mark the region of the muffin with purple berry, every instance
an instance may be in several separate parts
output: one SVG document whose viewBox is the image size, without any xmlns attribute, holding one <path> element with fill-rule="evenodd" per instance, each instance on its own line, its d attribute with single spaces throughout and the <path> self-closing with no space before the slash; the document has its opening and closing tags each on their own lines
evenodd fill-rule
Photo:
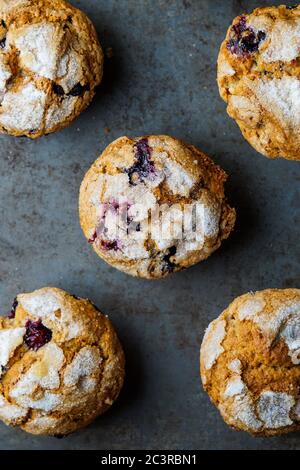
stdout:
<svg viewBox="0 0 300 470">
<path fill-rule="evenodd" d="M 94 26 L 84 13 L 63 0 L 0 0 L 0 132 L 18 136 L 23 135 L 34 138 L 53 132 L 69 125 L 90 103 L 95 93 L 95 89 L 102 79 L 103 65 L 103 55 Z"/>
<path fill-rule="evenodd" d="M 78 298 L 56 288 L 44 288 L 31 293 L 18 295 L 14 302 L 8 317 L 0 317 L 0 419 L 8 425 L 17 426 L 31 434 L 58 435 L 65 435 L 85 426 L 108 409 L 117 398 L 123 384 L 124 376 L 124 356 L 122 348 L 112 325 L 106 316 L 102 315 L 90 301 Z"/>
<path fill-rule="evenodd" d="M 228 105 L 227 110 L 229 115 L 235 119 L 247 141 L 259 152 L 268 157 L 273 158 L 282 157 L 293 160 L 300 160 L 300 35 L 300 6 L 289 7 L 282 5 L 277 7 L 258 8 L 250 14 L 240 16 L 234 20 L 221 47 L 218 62 L 218 82 L 221 95 Z"/>
<path fill-rule="evenodd" d="M 123 136 L 109 145 L 88 171 L 82 183 L 80 193 L 80 222 L 85 235 L 97 254 L 109 264 L 131 275 L 146 278 L 161 278 L 206 259 L 220 246 L 222 241 L 228 237 L 234 226 L 235 220 L 235 210 L 230 207 L 226 201 L 224 193 L 224 183 L 227 177 L 226 173 L 212 162 L 210 158 L 194 147 L 169 136 L 160 135 L 143 137 L 132 139 Z"/>
</svg>

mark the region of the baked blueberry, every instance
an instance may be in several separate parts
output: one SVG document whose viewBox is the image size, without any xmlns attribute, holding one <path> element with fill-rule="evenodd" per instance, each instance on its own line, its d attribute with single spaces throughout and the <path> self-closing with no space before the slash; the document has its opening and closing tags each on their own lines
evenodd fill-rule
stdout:
<svg viewBox="0 0 300 470">
<path fill-rule="evenodd" d="M 55 83 L 53 83 L 53 90 L 56 95 L 63 96 L 65 95 L 64 89 L 59 85 Z"/>
<path fill-rule="evenodd" d="M 255 31 L 251 26 L 247 25 L 247 20 L 245 16 L 242 16 L 233 26 L 231 32 L 231 37 L 227 43 L 227 47 L 230 51 L 232 53 L 237 55 L 246 56 L 253 53 L 258 51 L 261 42 L 265 40 L 267 34 L 263 31 Z"/>
<path fill-rule="evenodd" d="M 26 331 L 24 336 L 24 340 L 29 349 L 36 351 L 50 341 L 52 337 L 52 332 L 48 327 L 44 326 L 41 320 L 33 321 L 29 319 L 25 325 Z"/>
<path fill-rule="evenodd" d="M 148 143 L 148 139 L 144 138 L 139 140 L 134 146 L 135 154 L 135 161 L 133 165 L 129 168 L 125 170 L 128 175 L 130 184 L 136 184 L 137 180 L 141 181 L 145 178 L 149 177 L 149 176 L 154 174 L 155 170 L 154 164 L 151 160 L 151 149 Z"/>
<path fill-rule="evenodd" d="M 77 83 L 67 94 L 69 96 L 77 97 L 82 96 L 85 91 L 90 91 L 90 86 L 88 85 L 81 85 L 81 83 Z"/>
</svg>

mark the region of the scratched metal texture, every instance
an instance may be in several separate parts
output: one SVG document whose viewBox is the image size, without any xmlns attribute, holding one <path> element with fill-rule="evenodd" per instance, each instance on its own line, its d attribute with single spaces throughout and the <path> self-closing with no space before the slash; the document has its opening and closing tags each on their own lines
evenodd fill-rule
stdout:
<svg viewBox="0 0 300 470">
<path fill-rule="evenodd" d="M 298 163 L 281 160 L 271 161 L 257 154 L 243 139 L 236 125 L 227 115 L 216 85 L 216 62 L 219 46 L 233 17 L 261 5 L 280 4 L 280 1 L 182 0 L 74 0 L 73 4 L 87 12 L 96 25 L 104 49 L 112 48 L 114 56 L 106 61 L 104 81 L 89 109 L 67 129 L 36 141 L 0 136 L 0 287 L 1 313 L 7 312 L 16 293 L 50 285 L 61 287 L 80 296 L 91 298 L 113 321 L 123 342 L 127 358 L 127 381 L 120 398 L 110 411 L 89 427 L 64 439 L 33 437 L 19 430 L 0 425 L 0 449 L 291 449 L 300 448 L 299 433 L 271 439 L 255 438 L 232 430 L 225 425 L 201 388 L 198 372 L 199 347 L 206 327 L 235 297 L 247 291 L 273 287 L 300 287 L 299 248 L 300 228 L 299 193 L 300 168 Z M 231 175 L 226 190 L 239 215 L 235 234 L 210 259 L 193 268 L 161 281 L 145 281 L 132 278 L 109 267 L 96 256 L 85 240 L 78 223 L 77 202 L 80 183 L 86 171 L 107 144 L 121 135 L 137 136 L 151 133 L 164 133 L 176 136 L 198 146 L 213 157 Z"/>
</svg>

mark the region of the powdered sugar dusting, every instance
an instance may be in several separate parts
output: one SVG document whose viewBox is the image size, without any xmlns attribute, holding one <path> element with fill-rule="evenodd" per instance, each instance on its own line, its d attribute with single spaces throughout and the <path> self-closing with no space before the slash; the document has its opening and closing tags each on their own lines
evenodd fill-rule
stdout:
<svg viewBox="0 0 300 470">
<path fill-rule="evenodd" d="M 18 301 L 27 312 L 34 317 L 45 319 L 49 318 L 51 321 L 56 321 L 55 312 L 61 309 L 61 300 L 57 294 L 51 291 L 45 290 L 43 291 L 39 291 L 32 294 L 22 294 L 18 296 Z"/>
<path fill-rule="evenodd" d="M 226 333 L 226 324 L 225 320 L 221 320 L 217 319 L 211 323 L 206 331 L 203 341 L 202 345 L 201 352 L 203 363 L 206 369 L 207 370 L 211 369 L 214 364 L 218 358 L 224 351 L 224 349 L 221 344 L 225 337 Z"/>
<path fill-rule="evenodd" d="M 66 336 L 66 339 L 69 340 L 73 339 L 79 336 L 82 328 L 82 325 L 77 321 L 70 320 L 70 324 L 68 321 L 67 325 L 68 325 Z"/>
<path fill-rule="evenodd" d="M 282 125 L 288 128 L 294 128 L 295 126 L 300 124 L 300 82 L 296 77 L 287 76 L 279 79 L 273 78 L 274 79 L 257 80 L 253 82 L 249 80 L 247 83 L 253 90 L 262 106 L 274 113 L 280 121 Z"/>
<path fill-rule="evenodd" d="M 220 205 L 215 203 L 211 201 L 211 204 L 205 204 L 203 207 L 203 214 L 202 216 L 203 232 L 206 238 L 216 238 L 218 234 L 219 230 L 219 225 L 221 213 L 221 209 Z"/>
<path fill-rule="evenodd" d="M 242 394 L 246 391 L 246 387 L 240 377 L 235 377 L 231 379 L 230 379 L 228 383 L 224 392 L 223 396 L 225 399 L 231 397 Z"/>
<path fill-rule="evenodd" d="M 250 397 L 246 394 L 236 395 L 232 407 L 232 413 L 234 418 L 233 425 L 236 421 L 245 425 L 249 429 L 255 431 L 259 431 L 263 427 L 263 423 L 257 418 L 255 413 L 253 403 Z"/>
<path fill-rule="evenodd" d="M 257 297 L 253 297 L 252 299 L 248 300 L 240 306 L 238 312 L 240 320 L 250 320 L 257 324 L 267 340 L 270 347 L 276 339 L 282 338 L 285 342 L 288 348 L 291 359 L 294 364 L 300 364 L 300 301 L 289 301 L 281 307 L 274 307 L 274 309 L 270 311 L 264 309 L 265 305 L 263 298 Z"/>
<path fill-rule="evenodd" d="M 34 432 L 38 431 L 45 432 L 46 429 L 55 429 L 55 427 L 59 424 L 60 420 L 61 419 L 51 416 L 41 416 L 33 419 L 26 423 L 26 430 L 30 432 L 30 431 L 34 431 Z"/>
<path fill-rule="evenodd" d="M 64 384 L 68 386 L 73 386 L 77 384 L 80 379 L 88 376 L 92 374 L 98 370 L 100 366 L 101 360 L 100 354 L 98 349 L 87 346 L 79 351 L 76 355 L 71 364 L 67 365 L 64 375 Z"/>
<path fill-rule="evenodd" d="M 91 377 L 83 377 L 80 382 L 80 386 L 81 390 L 85 393 L 90 393 L 94 391 L 96 389 L 97 385 L 97 380 Z"/>
<path fill-rule="evenodd" d="M 119 174 L 115 176 L 106 175 L 105 182 L 106 180 L 106 187 L 105 191 L 103 195 L 103 202 L 110 201 L 116 198 L 117 194 L 119 204 L 127 201 L 134 205 L 134 204 L 138 204 L 144 207 L 143 212 L 140 212 L 137 220 L 142 221 L 148 214 L 148 210 L 155 207 L 156 199 L 151 190 L 146 188 L 144 184 L 130 185 L 129 184 L 128 176 L 125 174 Z"/>
<path fill-rule="evenodd" d="M 101 195 L 103 191 L 104 186 L 106 182 L 107 175 L 103 174 L 98 174 L 97 177 L 96 177 L 89 181 L 88 190 L 89 197 L 88 202 L 93 206 L 95 206 L 96 211 L 99 210 L 99 203 L 101 200 Z M 102 212 L 100 215 L 102 216 Z"/>
<path fill-rule="evenodd" d="M 24 4 L 29 3 L 29 0 L 1 0 L 0 5 L 0 12 L 6 12 L 12 8 L 13 7 L 24 5 Z"/>
<path fill-rule="evenodd" d="M 70 48 L 69 48 L 66 53 L 61 59 L 59 63 L 58 68 L 57 74 L 59 78 L 60 87 L 61 85 L 66 93 L 69 93 L 74 86 L 79 82 L 83 81 L 83 71 L 80 65 L 80 58 L 76 51 Z"/>
<path fill-rule="evenodd" d="M 1 368 L 6 366 L 9 360 L 12 356 L 17 347 L 23 343 L 23 339 L 26 329 L 24 328 L 16 328 L 12 329 L 8 329 L 0 330 L 0 379 L 2 374 Z"/>
<path fill-rule="evenodd" d="M 265 302 L 260 298 L 259 298 L 253 297 L 255 298 L 251 298 L 245 302 L 239 307 L 238 312 L 239 318 L 241 321 L 246 320 L 250 320 L 252 319 L 259 313 L 263 310 L 265 306 Z"/>
<path fill-rule="evenodd" d="M 7 91 L 4 96 L 0 110 L 0 124 L 9 127 L 22 131 L 37 130 L 41 125 L 43 117 L 46 97 L 45 93 L 41 90 L 37 89 L 33 83 L 27 83 L 17 92 L 11 91 Z"/>
<path fill-rule="evenodd" d="M 0 417 L 3 421 L 7 421 L 10 423 L 12 423 L 19 419 L 24 418 L 27 414 L 27 409 L 12 404 L 7 401 L 4 397 L 4 396 L 0 394 Z"/>
<path fill-rule="evenodd" d="M 227 381 L 222 397 L 222 401 L 219 407 L 221 412 L 226 416 L 232 424 L 240 423 L 244 425 L 249 429 L 256 431 L 260 430 L 263 424 L 257 417 L 255 411 L 255 405 L 251 397 L 247 386 L 242 379 L 241 375 L 242 373 L 242 364 L 239 359 L 235 359 L 228 364 L 228 369 L 233 373 Z"/>
<path fill-rule="evenodd" d="M 223 59 L 219 62 L 218 67 L 218 73 L 220 77 L 229 76 L 234 76 L 236 72 L 235 71 L 227 60 Z"/>
<path fill-rule="evenodd" d="M 196 202 L 187 207 L 183 207 L 179 204 L 175 204 L 170 207 L 167 205 L 161 205 L 159 209 L 162 218 L 155 218 L 151 228 L 151 236 L 160 250 L 163 250 L 175 245 L 177 246 L 176 257 L 177 261 L 184 259 L 187 255 L 188 251 L 202 250 L 206 238 L 216 238 L 219 232 L 220 206 L 209 205 L 201 202 Z"/>
<path fill-rule="evenodd" d="M 257 418 L 255 411 L 255 405 L 249 393 L 249 391 L 246 385 L 241 378 L 240 373 L 235 373 L 228 381 L 222 396 L 222 400 L 219 406 L 221 413 L 226 416 L 230 423 L 234 425 L 240 423 L 249 429 L 255 431 L 259 431 L 263 426 L 263 422 Z"/>
<path fill-rule="evenodd" d="M 144 220 L 148 224 L 149 210 L 154 210 L 156 203 L 156 199 L 151 190 L 147 188 L 144 184 L 134 185 L 129 185 L 128 174 L 119 174 L 115 176 L 106 175 L 104 183 L 101 177 L 101 185 L 105 185 L 105 189 L 102 198 L 104 204 L 116 199 L 119 205 L 126 204 L 130 205 L 130 216 L 132 225 L 139 223 L 142 228 Z M 107 210 L 105 214 L 105 239 L 112 242 L 116 240 L 116 236 L 120 231 L 120 236 L 122 236 L 121 251 L 111 252 L 117 257 L 121 255 L 131 259 L 144 258 L 148 258 L 149 254 L 144 245 L 146 239 L 148 235 L 148 230 L 142 230 L 138 233 L 134 230 L 132 234 L 130 230 L 126 233 L 129 227 L 121 225 L 120 212 L 112 210 Z M 100 203 L 100 194 L 97 208 L 99 225 L 102 224 L 103 207 Z M 97 185 L 94 186 L 96 191 Z"/>
<path fill-rule="evenodd" d="M 292 316 L 287 322 L 285 329 L 281 330 L 280 337 L 283 338 L 289 350 L 289 354 L 292 360 L 293 364 L 297 365 L 300 364 L 300 303 L 299 307 L 296 311 L 296 316 Z M 297 310 L 299 311 L 297 315 Z"/>
<path fill-rule="evenodd" d="M 266 391 L 261 394 L 258 402 L 257 409 L 259 416 L 264 422 L 267 427 L 271 429 L 276 429 L 294 424 L 289 415 L 292 408 L 295 404 L 295 399 L 291 396 L 284 393 Z"/>
<path fill-rule="evenodd" d="M 57 408 L 61 401 L 61 395 L 47 392 L 45 392 L 43 397 L 39 399 L 34 399 L 30 397 L 25 395 L 21 397 L 18 397 L 17 402 L 24 407 L 41 410 L 45 412 L 49 412 L 54 410 Z"/>
<path fill-rule="evenodd" d="M 179 204 L 171 206 L 171 207 L 166 204 L 159 207 L 160 217 L 155 217 L 151 229 L 151 236 L 156 245 L 160 250 L 164 250 L 173 245 L 178 243 L 176 242 L 180 239 L 182 235 L 183 217 L 184 216 L 183 209 Z M 180 257 L 180 252 L 176 252 L 177 260 L 179 255 Z"/>
<path fill-rule="evenodd" d="M 185 170 L 182 166 L 175 162 L 170 159 L 166 153 L 161 153 L 160 159 L 163 164 L 163 169 L 167 184 L 170 190 L 173 194 L 177 194 L 182 196 L 187 197 L 196 181 L 195 177 L 190 173 Z"/>
<path fill-rule="evenodd" d="M 105 239 L 112 242 L 121 237 L 120 250 L 111 251 L 111 256 L 117 257 L 124 256 L 130 259 L 145 259 L 150 257 L 145 245 L 145 240 L 150 236 L 159 250 L 165 250 L 172 246 L 177 245 L 176 259 L 180 260 L 186 256 L 188 251 L 202 249 L 206 238 L 214 239 L 218 236 L 221 213 L 221 206 L 216 202 L 209 198 L 203 202 L 196 202 L 188 206 L 179 204 L 158 204 L 155 196 L 152 191 L 161 180 L 161 177 L 153 180 L 149 188 L 144 184 L 130 185 L 126 174 L 118 174 L 114 176 L 110 175 L 101 176 L 99 183 L 92 183 L 90 202 L 97 207 L 97 214 L 98 226 L 102 226 L 101 232 L 97 228 L 97 233 L 99 238 L 95 245 L 104 237 L 102 235 L 105 231 Z M 120 210 L 111 210 L 109 205 L 104 209 L 105 204 L 111 204 L 117 198 L 118 206 L 129 204 L 128 215 L 131 221 L 130 227 L 120 226 Z M 177 189 L 173 188 L 176 193 L 183 195 L 183 185 L 187 196 L 194 183 L 193 179 L 188 184 L 185 180 L 184 172 L 182 169 L 182 179 L 176 179 Z M 138 233 L 129 228 L 139 223 L 140 229 Z M 151 223 L 149 217 L 149 211 L 151 211 Z M 106 214 L 103 218 L 103 209 Z M 103 192 L 100 197 L 101 188 Z M 101 199 L 103 203 L 99 204 Z"/>
<path fill-rule="evenodd" d="M 9 66 L 5 59 L 5 55 L 0 53 L 0 103 L 1 105 L 2 101 L 4 95 L 6 91 L 6 86 L 7 82 L 11 76 L 11 71 Z"/>
<path fill-rule="evenodd" d="M 262 392 L 258 400 L 255 402 L 252 397 L 248 388 L 241 378 L 241 369 L 239 364 L 234 360 L 234 368 L 228 367 L 231 371 L 233 369 L 234 374 L 229 379 L 222 395 L 222 400 L 219 406 L 220 410 L 229 420 L 233 424 L 240 422 L 248 428 L 254 431 L 258 431 L 263 427 L 270 430 L 288 426 L 293 424 L 290 414 L 295 404 L 295 398 L 285 393 L 274 392 L 266 390 Z M 295 406 L 293 412 L 297 417 L 297 410 Z"/>
<path fill-rule="evenodd" d="M 267 312 L 261 312 L 259 316 L 253 317 L 253 321 L 257 324 L 268 339 L 270 346 L 274 341 L 274 340 L 280 337 L 285 341 L 289 349 L 290 355 L 299 350 L 300 340 L 300 328 L 299 324 L 300 318 L 300 301 L 290 301 L 276 310 L 269 313 Z"/>
<path fill-rule="evenodd" d="M 37 407 L 37 408 L 42 409 L 42 404 L 45 403 L 45 411 L 48 411 L 56 399 L 56 394 L 54 397 L 45 391 L 44 397 L 37 401 L 37 403 L 34 407 L 33 404 L 36 400 L 32 396 L 39 386 L 45 390 L 51 390 L 57 389 L 60 385 L 60 379 L 59 372 L 64 362 L 64 354 L 61 348 L 52 342 L 42 347 L 36 354 L 36 362 L 31 366 L 27 372 L 22 375 L 20 379 L 10 391 L 10 396 L 16 400 L 18 404 L 24 407 L 29 406 L 33 408 Z"/>
<path fill-rule="evenodd" d="M 233 359 L 228 365 L 228 369 L 232 372 L 239 374 L 243 373 L 242 372 L 242 364 L 240 360 L 238 359 Z"/>
<path fill-rule="evenodd" d="M 46 127 L 50 128 L 55 126 L 70 116 L 74 109 L 74 105 L 76 101 L 76 97 L 65 97 L 61 103 L 54 103 L 48 108 L 46 116 Z"/>
<path fill-rule="evenodd" d="M 289 62 L 297 58 L 300 52 L 300 22 L 298 18 L 292 21 L 284 20 L 277 20 L 274 25 L 273 29 L 269 32 L 268 37 L 269 43 L 267 48 L 262 53 L 262 60 L 268 63 L 279 61 L 284 62 Z"/>
<path fill-rule="evenodd" d="M 49 23 L 37 23 L 35 24 L 31 24 L 18 29 L 9 29 L 7 36 L 7 47 L 14 45 L 19 50 L 20 54 L 19 56 L 22 66 L 40 75 L 50 79 L 54 79 L 56 75 L 56 71 L 58 64 L 59 52 L 59 43 L 63 36 L 63 31 L 61 28 Z"/>
</svg>

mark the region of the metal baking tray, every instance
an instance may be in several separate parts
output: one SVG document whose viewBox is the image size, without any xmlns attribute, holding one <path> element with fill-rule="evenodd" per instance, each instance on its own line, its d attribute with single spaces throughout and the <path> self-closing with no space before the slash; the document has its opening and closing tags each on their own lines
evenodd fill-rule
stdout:
<svg viewBox="0 0 300 470">
<path fill-rule="evenodd" d="M 199 347 L 206 327 L 235 297 L 247 291 L 273 287 L 300 287 L 299 259 L 300 218 L 299 195 L 300 167 L 298 163 L 281 160 L 272 161 L 256 153 L 243 139 L 237 126 L 227 115 L 216 85 L 216 62 L 219 46 L 231 21 L 235 16 L 258 6 L 278 4 L 282 1 L 194 0 L 73 0 L 73 4 L 85 10 L 96 25 L 101 42 L 107 55 L 104 80 L 91 106 L 69 128 L 35 141 L 23 138 L 0 136 L 0 287 L 1 313 L 6 314 L 16 294 L 43 286 L 57 286 L 83 297 L 89 297 L 112 319 L 123 342 L 127 358 L 127 379 L 122 394 L 112 409 L 87 428 L 63 439 L 36 437 L 0 424 L 0 449 L 300 449 L 299 435 L 293 434 L 273 439 L 253 438 L 244 433 L 237 433 L 226 426 L 202 389 L 198 371 Z M 86 242 L 78 223 L 78 190 L 85 172 L 108 143 L 122 135 L 137 136 L 151 133 L 164 133 L 173 135 L 197 146 L 212 156 L 229 174 L 227 193 L 238 214 L 236 230 L 227 242 L 204 263 L 160 281 L 146 281 L 132 278 L 110 267 L 100 260 Z"/>
</svg>

